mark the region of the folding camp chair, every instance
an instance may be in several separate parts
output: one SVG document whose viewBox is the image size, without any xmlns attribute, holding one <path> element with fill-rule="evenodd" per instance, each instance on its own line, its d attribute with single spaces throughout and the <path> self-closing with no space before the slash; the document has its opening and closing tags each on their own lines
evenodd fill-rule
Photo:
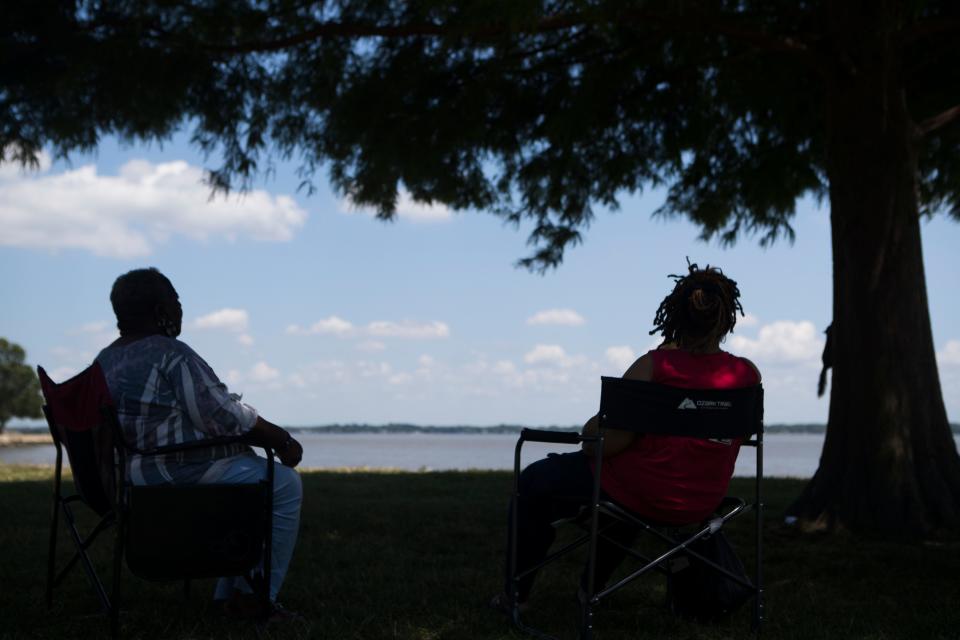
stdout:
<svg viewBox="0 0 960 640">
<path fill-rule="evenodd" d="M 53 590 L 79 561 L 111 623 L 112 637 L 118 637 L 122 558 L 134 575 L 150 581 L 184 580 L 184 593 L 188 596 L 190 579 L 245 576 L 269 610 L 274 463 L 272 449 L 265 448 L 268 463 L 266 480 L 253 484 L 133 485 L 128 476 L 126 460 L 130 454 L 150 456 L 241 442 L 239 437 L 219 438 L 140 450 L 124 440 L 102 370 L 96 362 L 80 374 L 58 385 L 52 381 L 41 366 L 37 368 L 45 401 L 44 411 L 56 450 L 53 507 L 49 541 L 46 593 L 47 606 L 52 604 Z M 112 592 L 109 596 L 87 552 L 100 534 L 115 525 Z M 76 550 L 68 563 L 57 572 L 55 562 L 59 516 L 61 512 Z M 85 537 L 80 531 L 74 509 L 76 504 L 83 504 L 100 518 Z M 68 456 L 76 494 L 64 496 L 62 482 L 63 449 Z"/>
<path fill-rule="evenodd" d="M 763 469 L 763 391 L 760 385 L 737 389 L 684 389 L 650 382 L 603 377 L 597 435 L 530 429 L 523 429 L 515 449 L 512 512 L 508 549 L 508 576 L 511 586 L 508 597 L 512 621 L 521 630 L 536 636 L 550 638 L 546 633 L 523 623 L 520 616 L 519 589 L 520 580 L 583 545 L 588 548 L 585 594 L 582 604 L 580 636 L 583 640 L 592 638 L 595 608 L 601 601 L 642 575 L 656 571 L 670 575 L 672 561 L 684 556 L 718 573 L 746 590 L 753 599 L 752 626 L 758 638 L 763 619 L 762 556 L 762 516 L 761 485 Z M 600 484 L 604 431 L 608 428 L 640 433 L 715 439 L 741 438 L 743 444 L 756 447 L 755 495 L 752 502 L 733 497 L 726 497 L 708 521 L 683 527 L 664 526 L 639 517 L 602 494 Z M 594 443 L 592 499 L 575 521 L 586 530 L 583 535 L 551 554 L 536 566 L 518 572 L 515 552 L 517 536 L 517 505 L 520 498 L 520 456 L 524 442 L 567 444 Z M 697 552 L 695 543 L 715 534 L 731 519 L 752 509 L 755 515 L 756 557 L 752 583 Z M 641 566 L 610 586 L 594 585 L 598 542 L 601 538 L 640 561 Z M 666 546 L 666 550 L 651 559 L 606 534 L 615 526 L 628 526 L 652 535 Z"/>
</svg>

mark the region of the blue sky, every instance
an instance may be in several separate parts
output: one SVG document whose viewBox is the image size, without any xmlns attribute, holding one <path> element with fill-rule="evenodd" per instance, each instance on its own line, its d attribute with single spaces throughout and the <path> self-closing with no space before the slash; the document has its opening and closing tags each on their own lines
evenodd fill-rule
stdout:
<svg viewBox="0 0 960 640">
<path fill-rule="evenodd" d="M 333 195 L 320 176 L 317 194 L 297 193 L 296 165 L 279 163 L 274 176 L 258 181 L 250 193 L 214 199 L 199 180 L 205 161 L 180 137 L 163 146 L 125 146 L 106 139 L 95 155 L 77 155 L 27 174 L 10 165 L 0 165 L 0 297 L 3 301 L 0 334 L 26 347 L 30 364 L 41 364 L 58 379 L 81 370 L 116 335 L 108 295 L 113 279 L 129 269 L 153 265 L 168 275 L 180 293 L 185 315 L 182 339 L 196 349 L 229 385 L 269 419 L 289 426 L 347 422 L 493 425 L 503 423 L 578 425 L 596 409 L 600 375 L 619 375 L 630 361 L 656 342 L 648 333 L 656 307 L 673 284 L 666 275 L 685 271 L 685 259 L 719 265 L 739 283 L 747 316 L 725 347 L 754 359 L 765 376 L 768 422 L 825 422 L 828 402 L 815 396 L 822 336 L 831 314 L 829 211 L 801 201 L 795 221 L 796 241 L 760 249 L 755 238 L 745 237 L 731 250 L 697 240 L 698 229 L 684 221 L 651 219 L 651 212 L 664 200 L 662 191 L 624 197 L 619 212 L 599 212 L 582 245 L 571 250 L 561 268 L 542 277 L 514 267 L 514 260 L 527 255 L 526 234 L 483 212 L 455 212 L 402 200 L 399 220 L 385 225 Z M 960 303 L 955 293 L 960 226 L 941 217 L 923 223 L 924 251 L 934 335 L 948 415 L 960 421 Z"/>
</svg>

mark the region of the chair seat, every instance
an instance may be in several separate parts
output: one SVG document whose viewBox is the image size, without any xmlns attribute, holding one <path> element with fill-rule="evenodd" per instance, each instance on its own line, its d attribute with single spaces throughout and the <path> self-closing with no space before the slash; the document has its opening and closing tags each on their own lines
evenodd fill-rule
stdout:
<svg viewBox="0 0 960 640">
<path fill-rule="evenodd" d="M 126 562 L 131 572 L 143 579 L 158 581 L 245 575 L 258 564 L 261 558 L 268 519 L 263 507 L 269 487 L 265 482 L 251 484 L 237 484 L 132 486 L 129 493 L 129 515 L 126 522 Z"/>
<path fill-rule="evenodd" d="M 696 526 L 710 526 L 712 533 L 719 529 L 725 521 L 745 508 L 747 504 L 743 499 L 727 495 L 721 502 L 714 511 L 713 517 L 703 520 L 697 520 L 685 523 L 668 523 L 660 522 L 643 517 L 611 500 L 601 500 L 600 505 L 601 511 L 625 521 L 641 522 L 653 528 L 662 529 L 681 529 Z"/>
<path fill-rule="evenodd" d="M 736 512 L 746 507 L 746 502 L 738 497 L 726 496 L 716 508 L 714 517 L 707 520 L 698 520 L 680 524 L 659 522 L 645 518 L 610 499 L 601 500 L 600 507 L 603 512 L 626 522 L 633 520 L 641 521 L 653 528 L 664 530 L 674 529 L 679 530 L 686 527 L 711 524 L 711 533 L 719 529 L 723 522 Z M 583 505 L 576 515 L 566 518 L 562 518 L 552 522 L 551 526 L 555 528 L 570 524 L 582 525 L 590 518 L 591 510 L 589 505 Z"/>
</svg>

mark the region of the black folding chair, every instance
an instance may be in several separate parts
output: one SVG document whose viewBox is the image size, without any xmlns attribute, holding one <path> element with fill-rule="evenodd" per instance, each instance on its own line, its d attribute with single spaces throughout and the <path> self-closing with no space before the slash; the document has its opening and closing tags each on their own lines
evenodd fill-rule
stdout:
<svg viewBox="0 0 960 640">
<path fill-rule="evenodd" d="M 48 607 L 52 604 L 53 590 L 78 562 L 82 566 L 111 625 L 113 638 L 119 634 L 121 572 L 124 555 L 129 570 L 136 576 L 151 581 L 184 580 L 184 596 L 188 596 L 191 579 L 244 576 L 264 603 L 264 612 L 269 610 L 274 462 L 272 449 L 265 448 L 268 463 L 266 480 L 253 484 L 133 485 L 128 476 L 126 460 L 129 454 L 152 456 L 241 442 L 241 437 L 219 438 L 139 450 L 124 440 L 100 365 L 96 363 L 60 385 L 53 382 L 41 366 L 37 368 L 45 400 L 44 411 L 56 450 L 53 507 L 49 540 L 46 595 Z M 101 533 L 114 526 L 113 579 L 109 596 L 87 552 Z M 59 516 L 62 512 L 75 549 L 73 556 L 58 572 L 55 566 Z M 100 517 L 98 522 L 85 536 L 81 533 L 74 510 L 77 504 L 84 505 Z M 76 494 L 63 494 L 62 465 L 64 448 L 67 452 Z"/>
<path fill-rule="evenodd" d="M 580 547 L 587 545 L 586 598 L 582 604 L 580 637 L 584 640 L 592 639 L 595 608 L 601 601 L 643 575 L 656 571 L 670 575 L 672 559 L 684 556 L 720 574 L 749 591 L 753 598 L 752 627 L 758 638 L 764 616 L 762 578 L 762 516 L 761 485 L 763 470 L 763 393 L 761 385 L 737 389 L 687 389 L 640 381 L 603 376 L 597 435 L 523 428 L 515 449 L 512 512 L 508 549 L 508 571 L 512 587 L 508 594 L 512 621 L 521 630 L 537 637 L 552 638 L 547 633 L 523 623 L 520 616 L 519 588 L 520 580 Z M 600 484 L 604 432 L 608 428 L 638 433 L 717 439 L 741 438 L 743 445 L 756 447 L 755 494 L 752 503 L 735 497 L 726 497 L 708 521 L 680 528 L 652 523 L 602 495 Z M 521 497 L 519 484 L 521 452 L 524 442 L 535 442 L 577 445 L 584 442 L 594 443 L 592 500 L 576 520 L 585 530 L 584 534 L 551 554 L 536 566 L 518 572 L 515 548 L 517 537 L 517 504 Z M 733 573 L 697 552 L 695 543 L 717 533 L 730 519 L 752 510 L 755 516 L 756 552 L 753 583 Z M 601 538 L 640 561 L 641 566 L 610 586 L 594 585 L 598 542 Z M 613 526 L 627 526 L 654 535 L 667 549 L 652 559 L 606 535 Z"/>
</svg>

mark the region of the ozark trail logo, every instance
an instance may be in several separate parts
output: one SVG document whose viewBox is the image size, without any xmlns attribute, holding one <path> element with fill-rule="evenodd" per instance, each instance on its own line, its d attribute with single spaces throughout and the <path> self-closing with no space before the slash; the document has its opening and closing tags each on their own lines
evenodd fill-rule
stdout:
<svg viewBox="0 0 960 640">
<path fill-rule="evenodd" d="M 695 401 L 689 398 L 685 398 L 676 409 L 680 410 L 691 409 L 732 409 L 732 402 L 728 401 L 699 400 Z"/>
</svg>

